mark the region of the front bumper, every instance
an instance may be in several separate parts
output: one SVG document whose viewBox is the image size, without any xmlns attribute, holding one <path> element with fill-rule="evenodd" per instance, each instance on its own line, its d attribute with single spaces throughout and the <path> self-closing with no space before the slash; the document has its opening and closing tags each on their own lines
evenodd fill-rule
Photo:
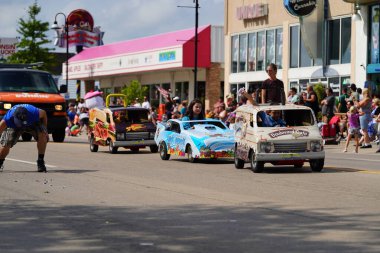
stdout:
<svg viewBox="0 0 380 253">
<path fill-rule="evenodd" d="M 114 147 L 136 147 L 147 146 L 156 145 L 156 143 L 153 139 L 151 140 L 140 140 L 122 141 L 115 141 L 113 144 Z"/>
<path fill-rule="evenodd" d="M 267 162 L 274 161 L 282 161 L 286 160 L 291 161 L 302 161 L 320 159 L 324 159 L 325 157 L 325 151 L 321 151 L 319 152 L 313 152 L 293 153 L 256 153 L 255 158 L 256 161 L 263 161 Z"/>
</svg>

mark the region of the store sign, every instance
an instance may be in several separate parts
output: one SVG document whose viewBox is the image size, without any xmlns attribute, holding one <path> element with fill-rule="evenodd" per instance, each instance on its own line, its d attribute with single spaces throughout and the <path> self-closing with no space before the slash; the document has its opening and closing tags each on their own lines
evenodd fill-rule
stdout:
<svg viewBox="0 0 380 253">
<path fill-rule="evenodd" d="M 239 7 L 236 10 L 236 16 L 238 20 L 254 19 L 266 16 L 268 15 L 268 4 L 254 4 L 250 5 L 247 5 Z"/>
<path fill-rule="evenodd" d="M 91 47 L 96 46 L 103 45 L 102 37 L 105 33 L 100 31 L 100 27 L 94 27 L 94 22 L 92 17 L 90 13 L 82 9 L 78 9 L 73 11 L 69 14 L 67 18 L 68 30 L 68 39 L 64 27 L 58 30 L 57 31 L 57 40 L 55 41 L 55 45 L 61 47 L 66 48 L 66 42 L 68 41 L 69 46 L 78 46 Z"/>
<path fill-rule="evenodd" d="M 301 17 L 306 16 L 312 13 L 316 8 L 317 4 L 316 5 L 317 0 L 284 0 L 284 5 L 287 11 L 292 15 L 297 17 Z"/>
<path fill-rule="evenodd" d="M 163 52 L 159 54 L 159 62 L 163 62 L 172 61 L 176 59 L 175 55 L 175 51 L 170 51 L 168 52 Z"/>
<path fill-rule="evenodd" d="M 0 38 L 0 57 L 1 59 L 5 59 L 13 54 L 17 51 L 17 47 L 18 39 L 16 38 Z"/>
</svg>

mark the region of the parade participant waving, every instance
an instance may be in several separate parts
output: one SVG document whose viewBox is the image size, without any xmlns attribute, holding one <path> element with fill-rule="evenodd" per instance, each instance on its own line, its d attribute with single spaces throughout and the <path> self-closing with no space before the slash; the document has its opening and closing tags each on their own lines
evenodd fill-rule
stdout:
<svg viewBox="0 0 380 253">
<path fill-rule="evenodd" d="M 46 168 L 44 160 L 44 156 L 48 139 L 49 139 L 47 129 L 47 116 L 45 111 L 28 104 L 21 104 L 13 107 L 6 113 L 0 123 L 0 132 L 1 136 L 0 141 L 1 145 L 0 150 L 0 170 L 3 170 L 3 163 L 11 148 L 15 145 L 22 134 L 25 133 L 31 134 L 37 142 L 38 156 L 37 164 L 38 172 L 46 172 Z"/>
</svg>

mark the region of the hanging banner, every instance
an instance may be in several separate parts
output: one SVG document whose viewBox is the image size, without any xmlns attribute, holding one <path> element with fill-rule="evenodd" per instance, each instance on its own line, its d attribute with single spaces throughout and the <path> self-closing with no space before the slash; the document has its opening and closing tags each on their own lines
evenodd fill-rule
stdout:
<svg viewBox="0 0 380 253">
<path fill-rule="evenodd" d="M 315 10 L 317 4 L 317 0 L 284 0 L 284 5 L 287 11 L 292 15 L 297 17 L 301 17 L 309 15 Z"/>
</svg>

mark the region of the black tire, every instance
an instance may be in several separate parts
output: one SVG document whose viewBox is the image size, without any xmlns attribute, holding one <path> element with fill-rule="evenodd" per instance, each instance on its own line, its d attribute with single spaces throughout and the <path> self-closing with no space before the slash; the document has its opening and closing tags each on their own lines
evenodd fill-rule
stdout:
<svg viewBox="0 0 380 253">
<path fill-rule="evenodd" d="M 235 145 L 235 149 L 234 164 L 236 169 L 243 169 L 245 164 L 245 161 L 241 159 L 238 158 L 236 154 L 236 147 Z"/>
<path fill-rule="evenodd" d="M 32 135 L 27 133 L 23 133 L 22 136 L 21 135 L 23 141 L 27 142 L 31 141 L 32 137 Z"/>
<path fill-rule="evenodd" d="M 255 153 L 252 149 L 251 154 L 250 160 L 251 166 L 251 170 L 255 173 L 259 173 L 263 172 L 264 168 L 264 162 L 260 161 L 256 161 Z"/>
<path fill-rule="evenodd" d="M 161 142 L 159 146 L 160 156 L 162 160 L 169 160 L 170 158 L 170 154 L 167 153 L 167 147 L 165 142 Z"/>
<path fill-rule="evenodd" d="M 158 151 L 158 146 L 156 145 L 151 145 L 150 148 L 151 153 L 157 153 Z"/>
<path fill-rule="evenodd" d="M 111 139 L 109 142 L 109 152 L 112 154 L 116 154 L 118 150 L 118 147 L 115 147 L 113 142 Z"/>
<path fill-rule="evenodd" d="M 98 145 L 94 144 L 95 140 L 93 136 L 91 136 L 90 141 L 90 151 L 93 152 L 97 152 L 99 147 Z"/>
<path fill-rule="evenodd" d="M 198 160 L 192 156 L 192 150 L 190 145 L 188 145 L 186 149 L 187 157 L 189 162 L 192 163 L 194 163 Z"/>
<path fill-rule="evenodd" d="M 61 129 L 63 130 L 56 130 L 53 132 L 52 133 L 52 137 L 54 142 L 63 142 L 65 138 L 65 129 Z"/>
<path fill-rule="evenodd" d="M 309 163 L 312 171 L 315 172 L 321 172 L 323 170 L 324 164 L 324 159 L 316 159 L 314 160 L 310 160 Z"/>
</svg>

